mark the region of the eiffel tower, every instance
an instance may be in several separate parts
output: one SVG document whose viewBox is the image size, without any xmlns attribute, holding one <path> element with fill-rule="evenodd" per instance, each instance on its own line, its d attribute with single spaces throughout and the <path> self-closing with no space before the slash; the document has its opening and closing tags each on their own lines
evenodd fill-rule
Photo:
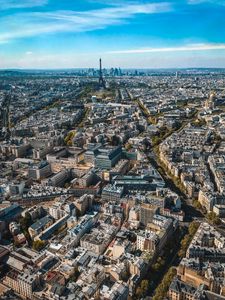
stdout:
<svg viewBox="0 0 225 300">
<path fill-rule="evenodd" d="M 100 66 L 99 71 L 99 85 L 101 88 L 105 88 L 106 86 L 105 85 L 105 81 L 103 77 L 102 66 L 102 62 L 101 57 L 99 61 Z"/>
</svg>

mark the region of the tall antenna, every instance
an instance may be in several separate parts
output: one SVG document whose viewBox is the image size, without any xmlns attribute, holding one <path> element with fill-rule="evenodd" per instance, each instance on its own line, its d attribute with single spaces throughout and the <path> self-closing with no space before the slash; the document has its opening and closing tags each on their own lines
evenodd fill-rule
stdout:
<svg viewBox="0 0 225 300">
<path fill-rule="evenodd" d="M 105 81 L 103 77 L 102 66 L 102 61 L 100 57 L 99 62 L 99 86 L 103 88 L 105 88 Z"/>
<path fill-rule="evenodd" d="M 100 77 L 102 74 L 102 62 L 101 57 L 99 61 L 100 67 Z"/>
</svg>

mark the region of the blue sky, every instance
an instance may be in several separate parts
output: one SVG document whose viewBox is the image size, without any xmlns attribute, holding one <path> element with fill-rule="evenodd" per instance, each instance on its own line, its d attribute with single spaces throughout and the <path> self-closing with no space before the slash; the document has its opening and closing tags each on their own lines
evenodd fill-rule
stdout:
<svg viewBox="0 0 225 300">
<path fill-rule="evenodd" d="M 101 55 L 105 67 L 140 68 L 203 67 L 225 67 L 225 0 L 0 0 L 0 68 L 63 68 L 86 67 L 97 67 L 99 58 Z"/>
</svg>

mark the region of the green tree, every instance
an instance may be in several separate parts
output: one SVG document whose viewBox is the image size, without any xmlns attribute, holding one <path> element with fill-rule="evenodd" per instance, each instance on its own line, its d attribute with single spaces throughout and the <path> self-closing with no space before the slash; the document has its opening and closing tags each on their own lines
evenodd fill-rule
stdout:
<svg viewBox="0 0 225 300">
<path fill-rule="evenodd" d="M 142 280 L 140 285 L 141 286 L 137 288 L 136 293 L 137 298 L 141 298 L 146 296 L 148 289 L 149 285 L 148 280 Z"/>
<path fill-rule="evenodd" d="M 198 200 L 194 200 L 193 203 L 193 205 L 196 209 L 201 210 L 202 209 L 202 205 L 201 204 Z"/>
<path fill-rule="evenodd" d="M 127 282 L 130 276 L 130 274 L 128 270 L 123 270 L 122 274 L 121 275 L 121 279 L 125 282 Z"/>
<path fill-rule="evenodd" d="M 191 236 L 193 236 L 196 232 L 199 226 L 199 223 L 197 222 L 192 222 L 189 226 L 188 231 Z"/>
<path fill-rule="evenodd" d="M 188 230 L 188 234 L 185 235 L 181 242 L 181 247 L 179 253 L 178 252 L 179 257 L 185 257 L 186 253 L 187 250 L 189 245 L 199 226 L 199 223 L 197 222 L 192 222 L 189 226 Z"/>
<path fill-rule="evenodd" d="M 19 221 L 21 228 L 23 231 L 27 231 L 30 226 L 31 226 L 32 222 L 32 221 L 31 217 L 29 213 L 27 213 L 26 212 L 25 217 L 21 217 Z"/>
<path fill-rule="evenodd" d="M 73 274 L 70 278 L 71 283 L 72 282 L 76 282 L 80 274 L 80 273 L 77 266 L 76 267 L 75 265 Z"/>
<path fill-rule="evenodd" d="M 120 144 L 120 140 L 119 136 L 115 135 L 113 135 L 112 138 L 111 142 L 113 146 L 118 146 Z"/>
<path fill-rule="evenodd" d="M 181 242 L 181 248 L 178 254 L 180 258 L 181 257 L 185 257 L 188 246 L 190 244 L 191 240 L 190 236 L 189 235 L 188 233 L 186 236 L 185 234 L 185 236 Z"/>
<path fill-rule="evenodd" d="M 165 261 L 162 257 L 158 257 L 157 261 L 156 262 L 152 267 L 152 268 L 155 272 L 159 272 L 162 267 L 164 266 L 165 262 Z"/>
<path fill-rule="evenodd" d="M 132 147 L 132 145 L 128 143 L 125 145 L 125 148 L 127 151 L 131 149 Z"/>
<path fill-rule="evenodd" d="M 165 297 L 166 297 L 169 287 L 173 279 L 176 274 L 176 269 L 174 268 L 170 268 L 164 277 L 162 281 L 158 287 L 156 288 L 154 298 L 153 296 L 153 300 L 161 300 Z"/>
<path fill-rule="evenodd" d="M 209 222 L 210 223 L 214 225 L 219 225 L 221 224 L 221 220 L 220 219 L 215 213 L 216 212 L 209 212 L 206 217 L 207 217 L 207 218 Z"/>
<path fill-rule="evenodd" d="M 33 242 L 32 247 L 34 250 L 39 251 L 43 249 L 45 247 L 46 243 L 45 241 L 37 240 Z"/>
</svg>

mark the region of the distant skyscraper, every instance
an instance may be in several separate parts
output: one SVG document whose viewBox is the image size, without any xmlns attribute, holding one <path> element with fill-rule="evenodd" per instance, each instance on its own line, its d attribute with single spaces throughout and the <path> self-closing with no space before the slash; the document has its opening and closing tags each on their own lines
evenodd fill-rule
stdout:
<svg viewBox="0 0 225 300">
<path fill-rule="evenodd" d="M 103 77 L 102 66 L 102 61 L 100 57 L 99 64 L 100 62 L 99 75 L 99 85 L 101 88 L 105 88 L 105 81 Z"/>
</svg>

